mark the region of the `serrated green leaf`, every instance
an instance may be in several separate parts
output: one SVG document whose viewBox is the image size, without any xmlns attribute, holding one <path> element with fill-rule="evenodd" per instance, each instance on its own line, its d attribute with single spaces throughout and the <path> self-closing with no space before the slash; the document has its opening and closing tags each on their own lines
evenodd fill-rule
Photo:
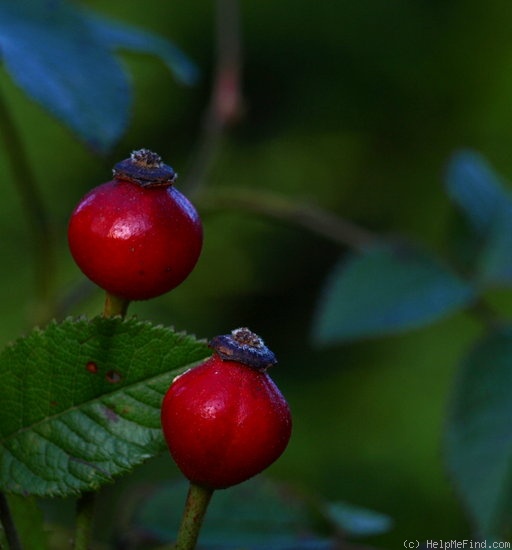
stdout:
<svg viewBox="0 0 512 550">
<path fill-rule="evenodd" d="M 197 81 L 199 74 L 197 67 L 184 53 L 171 42 L 156 34 L 139 29 L 131 25 L 117 23 L 89 13 L 88 21 L 92 30 L 101 41 L 113 49 L 122 49 L 155 55 L 161 59 L 177 80 L 187 85 L 193 84 Z"/>
<path fill-rule="evenodd" d="M 500 332 L 492 334 L 483 340 L 464 361 L 454 387 L 446 435 L 446 455 L 450 474 L 481 536 L 490 538 L 502 536 L 511 520 L 512 498 L 512 432 L 511 428 L 512 406 L 512 326 Z"/>
<path fill-rule="evenodd" d="M 0 491 L 45 496 L 63 496 L 98 487 L 166 448 L 160 431 L 160 405 L 162 397 L 176 374 L 209 354 L 206 346 L 189 336 L 133 320 L 95 318 L 91 320 L 68 320 L 60 324 L 54 322 L 44 330 L 36 330 L 0 353 L 0 401 L 3 405 L 0 411 Z"/>
<path fill-rule="evenodd" d="M 370 249 L 361 254 L 340 262 L 331 273 L 319 302 L 313 329 L 314 340 L 322 344 L 330 344 L 363 338 L 391 334 L 429 324 L 468 305 L 474 296 L 471 286 L 438 263 L 433 257 L 419 250 L 383 246 Z"/>
</svg>

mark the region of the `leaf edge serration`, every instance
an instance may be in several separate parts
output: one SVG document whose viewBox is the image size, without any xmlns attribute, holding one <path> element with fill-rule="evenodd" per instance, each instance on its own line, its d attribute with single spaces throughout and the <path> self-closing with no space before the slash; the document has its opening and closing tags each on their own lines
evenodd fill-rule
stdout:
<svg viewBox="0 0 512 550">
<path fill-rule="evenodd" d="M 9 415 L 8 411 L 0 412 L 0 444 L 3 451 L 0 457 L 0 489 L 8 493 L 42 496 L 68 496 L 88 490 L 95 490 L 125 473 L 165 449 L 159 426 L 159 406 L 167 387 L 176 375 L 200 362 L 208 353 L 205 342 L 185 332 L 177 332 L 171 328 L 132 319 L 94 317 L 90 321 L 86 317 L 68 318 L 61 322 L 52 321 L 44 328 L 35 327 L 30 333 L 13 341 L 0 354 L 0 373 L 4 372 L 4 384 L 0 391 L 0 398 L 10 387 L 5 371 L 12 377 L 21 376 L 22 383 L 17 398 L 24 403 L 10 403 L 19 413 L 24 407 L 43 406 L 50 410 L 58 395 L 65 399 L 71 383 L 66 368 L 75 369 L 78 382 L 88 379 L 93 373 L 84 374 L 87 367 L 84 358 L 104 350 L 106 345 L 111 356 L 103 367 L 102 376 L 123 353 L 115 348 L 120 334 L 128 348 L 127 355 L 134 364 L 127 367 L 125 384 L 100 381 L 93 399 L 84 399 L 56 412 L 53 416 L 43 415 L 39 423 L 29 421 L 16 432 L 7 436 L 2 428 Z M 103 434 L 102 449 L 106 454 L 107 468 L 102 468 L 100 459 L 90 461 L 88 456 L 95 448 L 95 443 L 80 440 L 80 436 L 91 430 L 100 433 L 99 418 L 110 433 Z M 45 386 L 50 387 L 61 376 L 64 380 L 64 391 L 61 387 L 57 392 L 49 390 L 44 398 L 37 394 L 46 391 L 37 375 L 33 378 L 37 383 L 35 388 L 23 388 L 24 374 L 40 370 L 50 378 Z M 126 403 L 135 396 L 151 394 L 152 403 L 143 413 L 127 408 Z M 36 362 L 16 372 L 20 365 L 6 364 L 6 358 L 19 353 L 18 362 L 23 360 L 25 353 L 35 354 Z M 174 347 L 163 354 L 156 366 L 149 363 L 161 341 L 165 344 L 173 343 Z M 77 437 L 74 444 L 63 436 L 64 430 L 59 421 Z M 95 408 L 96 423 L 74 417 L 90 413 Z M 59 348 L 48 341 L 48 333 L 60 335 Z M 123 429 L 125 434 L 136 433 L 135 443 L 122 438 Z M 77 467 L 84 480 L 73 479 L 72 470 Z M 65 349 L 69 343 L 61 334 L 67 330 L 72 350 Z M 37 467 L 31 476 L 21 471 Z M 81 389 L 75 399 L 86 396 L 87 392 Z M 83 353 L 72 353 L 83 346 L 88 350 Z M 48 363 L 50 355 L 56 367 L 54 371 Z M 37 342 L 40 348 L 30 349 L 32 341 Z M 140 426 L 149 419 L 152 427 Z M 147 446 L 140 448 L 137 437 Z M 84 475 L 84 468 L 95 471 Z M 43 442 L 37 442 L 37 437 L 43 437 Z M 81 341 L 76 340 L 82 330 Z M 130 371 L 133 376 L 130 384 Z"/>
</svg>

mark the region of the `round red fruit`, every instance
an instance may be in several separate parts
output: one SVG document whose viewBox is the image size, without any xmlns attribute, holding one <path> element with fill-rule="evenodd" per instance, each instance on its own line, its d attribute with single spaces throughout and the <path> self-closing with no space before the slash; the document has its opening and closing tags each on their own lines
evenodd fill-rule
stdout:
<svg viewBox="0 0 512 550">
<path fill-rule="evenodd" d="M 196 210 L 186 197 L 173 186 L 176 176 L 172 168 L 162 163 L 159 156 L 145 149 L 133 152 L 131 157 L 117 164 L 114 169 L 114 179 L 93 189 L 83 197 L 71 215 L 68 230 L 68 240 L 71 253 L 78 266 L 87 277 L 111 294 L 129 300 L 144 300 L 164 294 L 179 285 L 190 273 L 196 264 L 202 248 L 202 225 Z"/>
<path fill-rule="evenodd" d="M 267 367 L 275 362 L 274 356 L 257 336 L 246 328 L 236 330 L 230 335 L 218 337 L 209 344 L 217 350 L 213 356 L 200 365 L 177 377 L 171 385 L 163 401 L 161 414 L 163 431 L 171 454 L 181 471 L 191 482 L 212 489 L 221 489 L 240 483 L 259 473 L 275 461 L 284 451 L 290 438 L 292 425 L 290 410 L 285 399 L 266 371 Z"/>
</svg>

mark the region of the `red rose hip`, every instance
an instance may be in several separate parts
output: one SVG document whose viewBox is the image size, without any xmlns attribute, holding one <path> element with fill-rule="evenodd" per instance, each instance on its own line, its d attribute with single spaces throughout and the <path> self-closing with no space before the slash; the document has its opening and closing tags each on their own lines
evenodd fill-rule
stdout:
<svg viewBox="0 0 512 550">
<path fill-rule="evenodd" d="M 95 188 L 82 198 L 72 214 L 68 229 L 68 240 L 71 253 L 78 266 L 87 277 L 111 294 L 127 300 L 144 300 L 164 294 L 177 286 L 189 275 L 198 260 L 202 245 L 202 227 L 200 219 L 195 209 L 185 196 L 173 186 L 176 176 L 172 168 L 164 164 L 159 156 L 145 148 L 132 153 L 131 157 L 114 166 L 114 179 Z"/>
<path fill-rule="evenodd" d="M 163 431 L 171 454 L 184 475 L 193 483 L 211 489 L 221 489 L 240 483 L 259 473 L 275 461 L 285 450 L 291 434 L 292 421 L 288 404 L 265 370 L 276 362 L 274 356 L 258 336 L 245 328 L 240 328 L 227 335 L 214 338 L 209 345 L 215 349 L 213 356 L 200 365 L 177 377 L 171 385 L 163 401 L 161 415 Z"/>
</svg>

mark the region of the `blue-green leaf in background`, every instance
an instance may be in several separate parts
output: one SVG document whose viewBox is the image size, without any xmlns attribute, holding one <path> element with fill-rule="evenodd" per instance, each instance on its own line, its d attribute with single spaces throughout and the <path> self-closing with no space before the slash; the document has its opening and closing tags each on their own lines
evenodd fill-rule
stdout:
<svg viewBox="0 0 512 550">
<path fill-rule="evenodd" d="M 0 54 L 5 67 L 13 79 L 27 95 L 39 103 L 95 150 L 105 151 L 119 139 L 126 127 L 132 100 L 132 95 L 127 76 L 106 45 L 96 39 L 78 10 L 64 2 L 45 2 L 29 0 L 16 1 L 0 1 Z"/>
<path fill-rule="evenodd" d="M 88 21 L 97 38 L 113 49 L 121 49 L 155 55 L 160 58 L 179 82 L 188 85 L 192 85 L 197 81 L 199 73 L 197 68 L 182 51 L 169 41 L 160 36 L 133 26 L 122 24 L 89 14 Z"/>
<path fill-rule="evenodd" d="M 340 538 L 360 537 L 380 534 L 390 529 L 391 521 L 388 517 L 368 510 L 346 504 L 315 503 L 315 505 L 291 487 L 276 483 L 260 475 L 228 490 L 215 492 L 206 515 L 199 539 L 200 547 L 205 550 L 237 549 L 252 550 L 333 550 L 340 547 Z M 164 544 L 174 540 L 179 524 L 188 485 L 183 481 L 159 486 L 149 496 L 146 490 L 142 500 L 132 501 L 133 510 L 128 531 L 132 531 L 135 539 L 144 538 Z"/>
<path fill-rule="evenodd" d="M 393 525 L 392 519 L 388 516 L 378 512 L 343 502 L 329 503 L 326 507 L 326 512 L 331 521 L 338 525 L 340 529 L 350 537 L 365 537 L 383 534 L 391 530 Z"/>
<path fill-rule="evenodd" d="M 479 154 L 469 151 L 461 151 L 454 155 L 449 164 L 445 181 L 447 191 L 450 197 L 460 209 L 473 231 L 473 257 L 471 263 L 475 278 L 481 285 L 504 284 L 512 284 L 512 205 L 512 197 L 506 188 L 503 179 L 498 176 L 486 160 Z"/>
<path fill-rule="evenodd" d="M 512 284 L 512 202 L 504 202 L 502 206 L 496 214 L 488 233 L 486 243 L 482 248 L 477 263 L 477 277 L 481 284 L 488 285 L 508 285 Z"/>
<path fill-rule="evenodd" d="M 180 82 L 192 83 L 196 74 L 195 68 L 179 50 L 166 40 L 153 34 L 141 31 L 136 28 L 108 22 L 78 8 L 73 3 L 60 0 L 0 0 L 0 59 L 11 77 L 28 96 L 40 104 L 93 149 L 102 152 L 108 151 L 120 138 L 127 127 L 132 103 L 132 90 L 129 78 L 113 54 L 114 50 L 123 48 L 159 55 Z"/>
<path fill-rule="evenodd" d="M 503 182 L 484 158 L 477 153 L 467 150 L 462 150 L 453 155 L 448 165 L 445 181 L 445 186 L 448 194 L 452 200 L 464 213 L 474 230 L 483 236 L 491 231 L 496 216 L 504 204 L 512 202 L 504 187 Z"/>
<path fill-rule="evenodd" d="M 466 359 L 455 382 L 446 434 L 446 454 L 450 473 L 477 529 L 479 535 L 490 538 L 503 536 L 505 528 L 510 530 L 512 500 L 512 326 L 499 332 L 491 334 L 478 345 Z"/>
<path fill-rule="evenodd" d="M 312 534 L 312 520 L 303 501 L 295 498 L 268 480 L 258 477 L 224 491 L 216 491 L 209 506 L 201 531 L 199 541 L 201 548 L 211 550 L 215 549 L 242 548 L 249 550 L 264 548 L 279 550 L 326 548 L 324 550 L 332 550 L 332 543 L 326 539 L 322 540 Z M 163 544 L 174 541 L 179 524 L 187 490 L 187 483 L 170 483 L 157 488 L 149 499 L 137 506 L 133 520 L 133 527 Z"/>
<path fill-rule="evenodd" d="M 403 247 L 379 246 L 343 260 L 335 267 L 328 280 L 319 302 L 313 329 L 314 339 L 321 344 L 333 344 L 357 339 L 391 334 L 426 325 L 442 318 L 470 304 L 474 296 L 471 286 L 442 265 L 434 258 L 420 250 Z"/>
</svg>

